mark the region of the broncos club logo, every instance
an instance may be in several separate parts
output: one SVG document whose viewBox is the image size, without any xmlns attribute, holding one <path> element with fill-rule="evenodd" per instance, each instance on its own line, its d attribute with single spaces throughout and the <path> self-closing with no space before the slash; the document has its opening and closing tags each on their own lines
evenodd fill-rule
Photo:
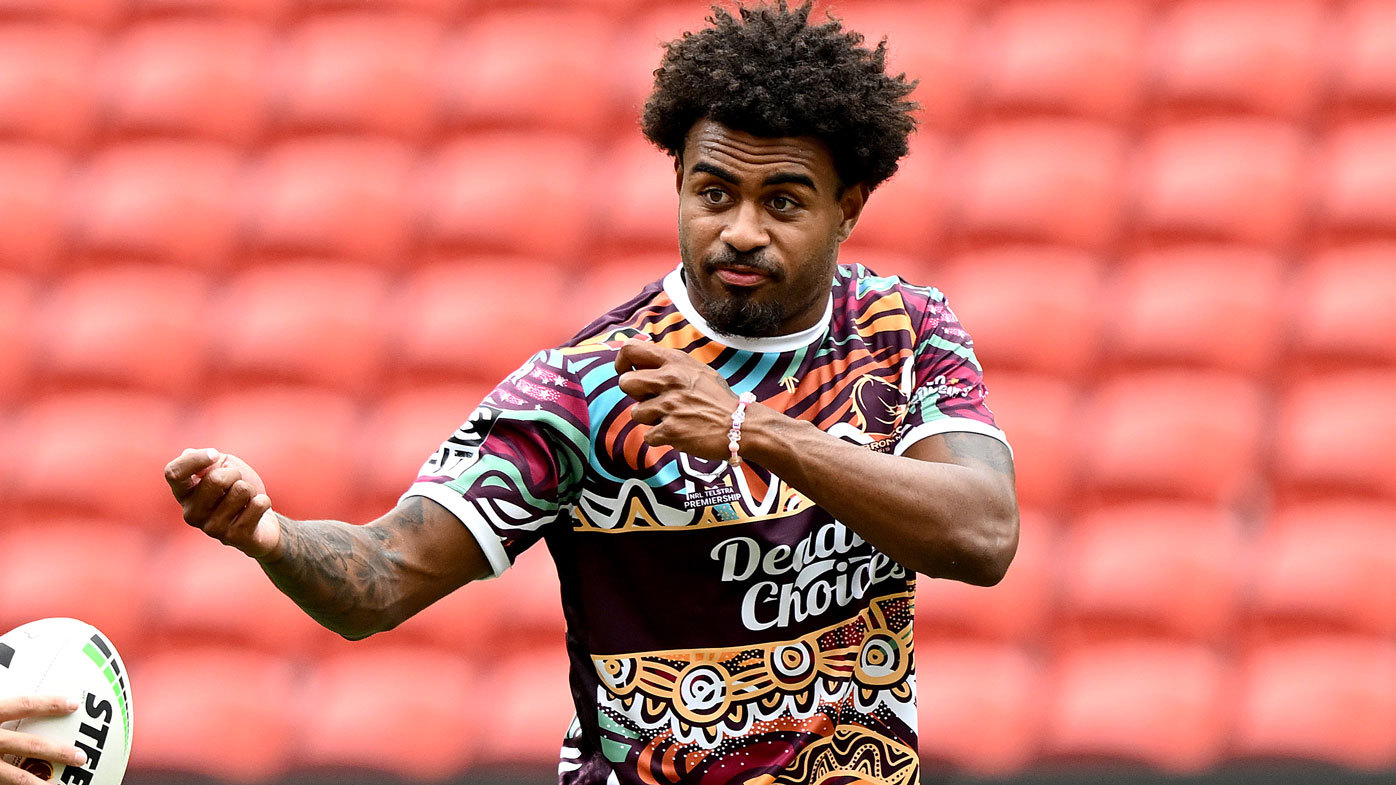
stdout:
<svg viewBox="0 0 1396 785">
<path fill-rule="evenodd" d="M 880 438 L 891 436 L 907 411 L 903 396 L 897 387 L 873 376 L 865 375 L 856 380 L 852 389 L 851 400 L 854 413 L 853 425 L 869 436 Z"/>
</svg>

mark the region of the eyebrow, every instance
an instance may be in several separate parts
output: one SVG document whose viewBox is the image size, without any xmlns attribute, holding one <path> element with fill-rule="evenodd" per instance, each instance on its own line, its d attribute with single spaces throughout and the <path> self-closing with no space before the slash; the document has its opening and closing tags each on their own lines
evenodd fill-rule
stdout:
<svg viewBox="0 0 1396 785">
<path fill-rule="evenodd" d="M 798 173 L 785 172 L 771 175 L 763 181 L 762 186 L 769 187 L 777 185 L 788 184 L 802 185 L 814 191 L 818 190 L 812 178 L 806 175 Z M 718 166 L 705 162 L 698 162 L 691 168 L 691 173 L 706 173 L 725 181 L 734 185 L 740 185 L 740 181 L 737 176 Z"/>
</svg>

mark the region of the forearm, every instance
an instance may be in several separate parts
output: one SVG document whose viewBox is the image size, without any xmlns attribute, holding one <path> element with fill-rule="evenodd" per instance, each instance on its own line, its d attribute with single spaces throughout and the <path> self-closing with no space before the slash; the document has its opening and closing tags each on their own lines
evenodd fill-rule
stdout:
<svg viewBox="0 0 1396 785">
<path fill-rule="evenodd" d="M 952 463 L 921 460 L 881 454 L 833 437 L 807 422 L 794 420 L 767 408 L 754 406 L 743 430 L 741 455 L 771 472 L 830 513 L 884 553 L 921 574 L 989 585 L 1001 579 L 1017 546 L 1018 514 L 1009 479 L 1006 493 L 1004 481 L 987 472 Z"/>
<path fill-rule="evenodd" d="M 275 585 L 318 623 L 347 638 L 356 640 L 395 626 L 401 619 L 395 611 L 402 603 L 402 591 L 395 577 L 402 565 L 387 544 L 387 529 L 371 526 L 360 526 L 334 521 L 295 521 L 277 514 L 281 530 L 280 547 L 257 562 Z"/>
</svg>

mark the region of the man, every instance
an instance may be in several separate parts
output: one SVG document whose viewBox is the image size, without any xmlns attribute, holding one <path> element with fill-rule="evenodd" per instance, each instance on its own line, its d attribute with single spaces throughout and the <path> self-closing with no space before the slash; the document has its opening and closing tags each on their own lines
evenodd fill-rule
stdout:
<svg viewBox="0 0 1396 785">
<path fill-rule="evenodd" d="M 836 23 L 810 25 L 808 8 L 781 5 L 716 13 L 711 27 L 669 45 L 643 118 L 646 136 L 675 157 L 681 267 L 587 327 L 563 347 L 541 352 L 498 386 L 429 460 L 396 509 L 366 526 L 290 520 L 273 512 L 264 484 L 244 462 L 213 450 L 187 451 L 166 470 L 187 522 L 256 558 L 275 584 L 324 625 L 351 639 L 387 630 L 464 583 L 503 573 L 524 548 L 545 539 L 560 573 L 576 717 L 563 749 L 559 778 L 565 783 L 911 783 L 917 780 L 912 623 L 915 572 L 987 585 L 1000 580 L 1016 548 L 1018 521 L 1010 452 L 987 407 L 973 346 L 938 292 L 836 263 L 839 244 L 850 235 L 873 188 L 893 173 L 913 126 L 907 81 L 885 75 L 883 46 L 870 50 Z"/>
<path fill-rule="evenodd" d="M 15 766 L 0 760 L 0 785 L 39 785 L 43 781 L 32 772 L 46 773 L 52 769 L 38 762 L 44 761 L 81 767 L 87 763 L 86 754 L 77 747 L 57 744 L 43 739 L 36 735 L 0 728 L 0 759 L 11 755 L 18 756 L 21 765 Z M 70 714 L 78 709 L 78 702 L 70 698 L 32 696 L 0 697 L 0 724 L 26 719 Z"/>
</svg>

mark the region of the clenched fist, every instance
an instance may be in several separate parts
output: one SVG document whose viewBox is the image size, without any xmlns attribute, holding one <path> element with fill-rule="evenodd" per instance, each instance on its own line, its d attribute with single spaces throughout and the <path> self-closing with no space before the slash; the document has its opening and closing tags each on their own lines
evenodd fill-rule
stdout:
<svg viewBox="0 0 1396 785">
<path fill-rule="evenodd" d="M 274 554 L 280 546 L 281 531 L 277 517 L 271 513 L 271 503 L 262 480 L 250 466 L 237 457 L 210 449 L 187 449 L 165 467 L 165 476 L 174 496 L 182 505 L 184 520 L 220 542 L 235 548 L 254 558 L 263 558 Z"/>
<path fill-rule="evenodd" d="M 739 398 L 715 370 L 684 352 L 639 341 L 632 341 L 622 345 L 614 365 L 620 373 L 618 384 L 621 390 L 638 402 L 631 410 L 631 418 L 636 422 L 650 427 L 643 440 L 650 446 L 665 445 L 704 459 L 721 460 L 729 456 L 728 433 Z"/>
</svg>

